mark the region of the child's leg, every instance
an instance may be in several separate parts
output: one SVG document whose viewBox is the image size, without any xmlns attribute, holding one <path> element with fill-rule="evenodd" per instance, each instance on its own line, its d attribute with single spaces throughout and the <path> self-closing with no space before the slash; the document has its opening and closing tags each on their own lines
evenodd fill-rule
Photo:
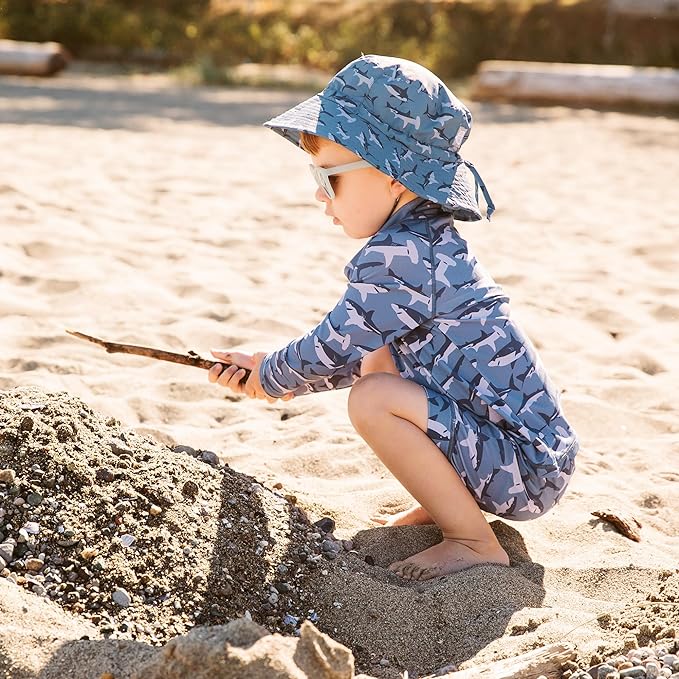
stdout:
<svg viewBox="0 0 679 679">
<path fill-rule="evenodd" d="M 413 382 L 391 374 L 375 373 L 361 378 L 352 388 L 349 400 L 349 415 L 355 428 L 381 460 L 433 519 L 442 531 L 444 539 L 441 543 L 390 566 L 390 570 L 407 579 L 423 580 L 458 571 L 479 563 L 497 563 L 508 565 L 508 558 L 471 494 L 451 464 L 427 435 L 428 406 L 425 391 Z"/>
</svg>

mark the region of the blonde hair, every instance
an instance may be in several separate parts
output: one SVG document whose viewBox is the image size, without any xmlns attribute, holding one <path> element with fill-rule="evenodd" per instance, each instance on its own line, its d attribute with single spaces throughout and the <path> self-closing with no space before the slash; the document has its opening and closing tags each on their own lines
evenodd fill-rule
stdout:
<svg viewBox="0 0 679 679">
<path fill-rule="evenodd" d="M 299 144 L 302 149 L 308 153 L 315 154 L 319 152 L 321 147 L 321 144 L 327 141 L 326 139 L 313 134 L 302 131 L 300 133 L 300 140 Z"/>
</svg>

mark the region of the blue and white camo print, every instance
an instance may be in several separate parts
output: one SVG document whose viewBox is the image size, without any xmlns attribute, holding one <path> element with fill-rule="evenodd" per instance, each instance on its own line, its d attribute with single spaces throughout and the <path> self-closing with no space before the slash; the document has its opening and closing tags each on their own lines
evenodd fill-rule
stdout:
<svg viewBox="0 0 679 679">
<path fill-rule="evenodd" d="M 482 218 L 478 200 L 478 188 L 485 196 L 488 219 L 495 208 L 483 181 L 472 163 L 459 157 L 460 147 L 470 134 L 473 116 L 439 78 L 422 66 L 407 60 L 375 55 L 367 55 L 354 60 L 335 75 L 323 91 L 264 124 L 297 145 L 302 130 L 331 140 L 347 148 L 387 175 L 396 179 L 418 195 L 438 204 L 460 221 L 475 221 Z"/>
<path fill-rule="evenodd" d="M 574 470 L 574 458 L 578 448 L 577 439 L 561 410 L 557 393 L 549 381 L 534 348 L 510 314 L 507 297 L 468 251 L 467 244 L 439 205 L 418 198 L 399 209 L 346 266 L 348 282 L 346 293 L 318 326 L 285 347 L 266 356 L 259 371 L 264 390 L 275 398 L 290 392 L 298 395 L 351 386 L 360 374 L 361 359 L 368 353 L 388 344 L 401 376 L 422 385 L 429 399 L 428 435 L 453 464 L 483 510 L 509 519 L 522 520 L 538 517 L 554 506 L 563 493 Z"/>
</svg>

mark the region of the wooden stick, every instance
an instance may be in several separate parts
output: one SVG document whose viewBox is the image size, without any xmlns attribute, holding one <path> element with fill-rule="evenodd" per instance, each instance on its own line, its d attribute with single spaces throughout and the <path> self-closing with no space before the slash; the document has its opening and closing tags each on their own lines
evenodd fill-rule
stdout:
<svg viewBox="0 0 679 679">
<path fill-rule="evenodd" d="M 153 348 L 149 347 L 111 342 L 107 341 L 82 333 L 76 331 L 66 330 L 67 333 L 78 338 L 97 344 L 105 348 L 108 353 L 123 353 L 137 355 L 160 360 L 186 365 L 208 370 L 217 363 L 226 364 L 221 361 L 214 361 L 202 358 L 194 352 L 190 351 L 186 354 L 181 354 Z M 246 373 L 245 377 L 240 381 L 243 382 L 247 380 L 250 374 L 250 370 L 245 369 Z"/>
<path fill-rule="evenodd" d="M 619 513 L 608 510 L 592 511 L 592 515 L 612 524 L 622 534 L 633 541 L 640 542 L 641 538 L 639 529 L 643 526 L 634 516 L 628 515 L 623 515 Z"/>
<path fill-rule="evenodd" d="M 438 675 L 440 679 L 535 679 L 542 676 L 552 679 L 556 679 L 561 676 L 561 668 L 566 661 L 575 659 L 577 654 L 573 645 L 569 643 L 555 643 L 523 654 L 513 658 L 478 665 L 464 670 Z"/>
</svg>

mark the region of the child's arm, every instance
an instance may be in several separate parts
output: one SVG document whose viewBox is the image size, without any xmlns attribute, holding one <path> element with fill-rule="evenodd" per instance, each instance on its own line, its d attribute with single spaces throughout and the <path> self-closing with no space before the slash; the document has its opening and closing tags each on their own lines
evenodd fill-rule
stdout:
<svg viewBox="0 0 679 679">
<path fill-rule="evenodd" d="M 324 379 L 326 388 L 335 388 L 331 381 L 339 375 L 339 386 L 348 386 L 358 377 L 360 364 L 365 355 L 396 340 L 432 319 L 434 278 L 431 265 L 429 244 L 410 234 L 402 237 L 402 243 L 396 240 L 400 234 L 388 234 L 382 241 L 376 236 L 352 263 L 347 290 L 342 298 L 317 327 L 278 351 L 268 354 L 260 364 L 260 381 L 267 394 L 278 397 L 291 392 L 296 393 L 314 391 Z"/>
</svg>

